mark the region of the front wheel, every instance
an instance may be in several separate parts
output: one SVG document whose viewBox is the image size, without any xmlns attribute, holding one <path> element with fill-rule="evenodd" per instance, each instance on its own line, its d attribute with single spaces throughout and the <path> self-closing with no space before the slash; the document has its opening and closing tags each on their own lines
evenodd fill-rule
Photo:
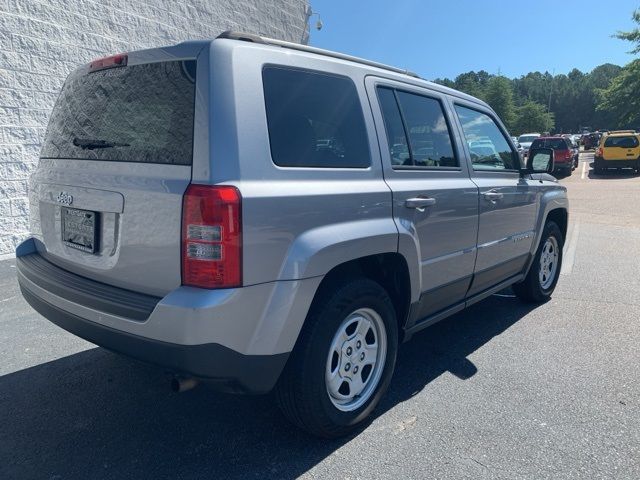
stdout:
<svg viewBox="0 0 640 480">
<path fill-rule="evenodd" d="M 541 303 L 545 302 L 549 299 L 555 288 L 559 278 L 562 262 L 562 251 L 564 240 L 560 229 L 554 221 L 548 221 L 545 226 L 541 240 L 532 264 L 528 273 L 524 280 L 513 285 L 514 293 L 522 300 L 529 303 Z"/>
<path fill-rule="evenodd" d="M 350 281 L 324 294 L 314 302 L 298 341 L 276 388 L 276 400 L 283 413 L 291 422 L 317 436 L 331 438 L 345 435 L 352 431 L 372 412 L 389 385 L 395 364 L 398 339 L 397 322 L 394 307 L 385 289 L 372 280 L 364 278 Z"/>
</svg>

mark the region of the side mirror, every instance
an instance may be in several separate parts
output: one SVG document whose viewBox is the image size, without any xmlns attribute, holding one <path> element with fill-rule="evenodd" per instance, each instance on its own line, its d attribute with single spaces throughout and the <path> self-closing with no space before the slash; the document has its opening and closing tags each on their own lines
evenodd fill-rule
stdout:
<svg viewBox="0 0 640 480">
<path fill-rule="evenodd" d="M 554 169 L 554 150 L 549 148 L 538 148 L 536 149 L 531 149 L 527 158 L 526 166 L 528 173 L 552 173 Z"/>
</svg>

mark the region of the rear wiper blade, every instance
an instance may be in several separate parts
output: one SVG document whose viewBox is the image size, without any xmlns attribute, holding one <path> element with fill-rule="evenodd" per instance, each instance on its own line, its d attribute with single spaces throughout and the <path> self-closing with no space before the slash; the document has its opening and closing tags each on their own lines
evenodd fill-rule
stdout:
<svg viewBox="0 0 640 480">
<path fill-rule="evenodd" d="M 76 137 L 73 141 L 73 144 L 83 149 L 89 149 L 89 150 L 101 148 L 124 147 L 130 146 L 130 144 L 107 141 L 108 140 L 85 138 L 80 138 Z"/>
</svg>

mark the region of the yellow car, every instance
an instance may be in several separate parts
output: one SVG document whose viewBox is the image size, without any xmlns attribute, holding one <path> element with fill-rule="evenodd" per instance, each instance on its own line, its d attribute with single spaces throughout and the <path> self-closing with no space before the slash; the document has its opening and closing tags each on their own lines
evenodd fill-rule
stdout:
<svg viewBox="0 0 640 480">
<path fill-rule="evenodd" d="M 620 131 L 613 131 L 603 136 L 595 153 L 594 168 L 596 173 L 601 173 L 605 170 L 611 168 L 630 168 L 634 169 L 636 173 L 640 173 L 640 134 L 632 130 L 622 130 Z"/>
</svg>

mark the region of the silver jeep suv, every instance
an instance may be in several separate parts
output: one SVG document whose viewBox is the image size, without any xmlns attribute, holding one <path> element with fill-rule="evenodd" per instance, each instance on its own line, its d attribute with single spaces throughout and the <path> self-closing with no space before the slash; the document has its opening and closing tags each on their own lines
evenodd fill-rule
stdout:
<svg viewBox="0 0 640 480">
<path fill-rule="evenodd" d="M 38 167 L 30 182 L 31 237 L 17 248 L 18 279 L 25 299 L 41 314 L 64 329 L 108 349 L 163 366 L 177 375 L 177 389 L 204 379 L 229 392 L 265 393 L 272 390 L 284 413 L 291 421 L 317 435 L 329 437 L 348 433 L 371 413 L 390 383 L 399 343 L 426 327 L 510 285 L 525 301 L 542 302 L 549 298 L 558 279 L 568 218 L 566 190 L 547 174 L 553 167 L 553 152 L 540 151 L 525 168 L 504 126 L 485 102 L 426 81 L 406 71 L 323 50 L 229 31 L 213 41 L 198 41 L 104 58 L 79 68 L 68 77 L 51 116 Z"/>
</svg>

